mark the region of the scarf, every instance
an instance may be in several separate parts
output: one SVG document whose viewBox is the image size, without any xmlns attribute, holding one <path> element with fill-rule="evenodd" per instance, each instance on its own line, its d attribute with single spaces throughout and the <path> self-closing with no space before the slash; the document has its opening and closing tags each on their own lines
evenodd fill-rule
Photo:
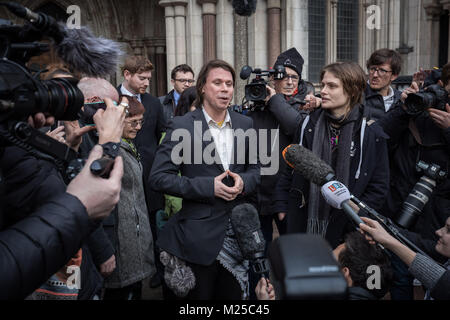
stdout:
<svg viewBox="0 0 450 320">
<path fill-rule="evenodd" d="M 355 105 L 347 115 L 337 118 L 332 115 L 326 110 L 322 111 L 315 126 L 312 148 L 312 152 L 334 168 L 337 180 L 348 186 L 349 178 L 351 143 L 352 145 L 354 127 L 355 123 L 360 117 L 359 105 Z M 331 209 L 322 196 L 320 190 L 320 186 L 310 183 L 309 191 L 307 233 L 317 234 L 325 237 L 327 231 Z M 336 165 L 333 167 L 332 154 L 332 136 L 330 126 L 332 124 L 339 125 L 339 142 L 334 151 L 337 152 Z"/>
</svg>

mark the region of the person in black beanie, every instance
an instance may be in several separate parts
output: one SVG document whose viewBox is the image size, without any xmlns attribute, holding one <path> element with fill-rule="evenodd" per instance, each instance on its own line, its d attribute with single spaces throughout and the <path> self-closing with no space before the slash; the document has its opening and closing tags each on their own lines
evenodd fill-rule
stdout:
<svg viewBox="0 0 450 320">
<path fill-rule="evenodd" d="M 314 97 L 307 95 L 308 90 L 306 85 L 301 78 L 301 74 L 304 61 L 301 55 L 294 47 L 279 55 L 274 65 L 274 68 L 281 65 L 285 68 L 284 78 L 279 80 L 271 79 L 273 87 L 267 86 L 268 99 L 264 108 L 248 112 L 247 115 L 253 119 L 255 129 L 260 130 L 267 130 L 268 135 L 259 135 L 260 140 L 263 136 L 266 141 L 266 152 L 270 162 L 261 166 L 266 167 L 267 173 L 261 175 L 261 184 L 258 189 L 257 196 L 258 209 L 262 231 L 266 242 L 266 248 L 272 240 L 273 228 L 272 222 L 275 220 L 280 234 L 285 233 L 285 225 L 284 221 L 280 220 L 271 206 L 272 200 L 273 188 L 277 183 L 279 175 L 285 165 L 281 154 L 282 150 L 293 141 L 294 134 L 300 123 L 308 114 L 304 111 L 299 111 L 303 106 L 303 101 Z M 259 278 L 255 275 L 251 273 L 250 278 L 252 282 L 251 285 L 254 289 Z M 253 289 L 250 296 L 255 299 Z M 265 142 L 259 141 L 258 147 Z M 310 107 L 313 103 L 309 103 L 306 107 Z"/>
</svg>

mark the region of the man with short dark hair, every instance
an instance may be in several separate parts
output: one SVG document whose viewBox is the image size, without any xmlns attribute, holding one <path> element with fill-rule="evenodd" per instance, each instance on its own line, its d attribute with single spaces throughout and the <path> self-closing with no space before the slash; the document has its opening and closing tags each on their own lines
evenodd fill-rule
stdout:
<svg viewBox="0 0 450 320">
<path fill-rule="evenodd" d="M 392 283 L 393 273 L 389 258 L 387 254 L 373 243 L 369 243 L 361 233 L 355 231 L 346 235 L 345 242 L 338 246 L 333 252 L 340 266 L 349 287 L 349 300 L 377 300 L 383 298 L 388 291 Z M 372 275 L 377 277 L 379 274 L 379 279 L 371 278 Z"/>
<path fill-rule="evenodd" d="M 401 93 L 399 90 L 392 88 L 391 84 L 399 76 L 401 69 L 401 58 L 400 54 L 393 50 L 387 49 L 379 49 L 372 53 L 366 64 L 369 75 L 368 86 L 366 86 L 365 95 L 365 100 L 364 104 L 372 120 L 377 120 L 383 116 L 387 112 L 400 100 Z"/>
<path fill-rule="evenodd" d="M 172 70 L 171 75 L 171 83 L 174 89 L 171 90 L 167 95 L 159 97 L 160 102 L 163 106 L 164 114 L 166 122 L 167 124 L 173 118 L 175 109 L 178 103 L 180 96 L 184 90 L 192 86 L 195 81 L 194 78 L 194 73 L 192 69 L 188 64 L 182 64 L 177 66 Z"/>
</svg>

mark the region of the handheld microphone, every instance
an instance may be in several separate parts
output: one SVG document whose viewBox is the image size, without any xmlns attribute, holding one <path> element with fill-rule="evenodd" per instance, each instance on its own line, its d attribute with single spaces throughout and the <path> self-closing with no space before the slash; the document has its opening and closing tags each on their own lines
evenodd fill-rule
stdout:
<svg viewBox="0 0 450 320">
<path fill-rule="evenodd" d="M 231 223 L 233 227 L 239 247 L 244 258 L 252 262 L 253 270 L 258 274 L 263 275 L 269 272 L 268 264 L 265 255 L 265 241 L 261 229 L 258 214 L 255 207 L 247 203 L 243 203 L 234 207 L 231 213 Z"/>
<path fill-rule="evenodd" d="M 335 208 L 344 210 L 348 217 L 349 217 L 359 226 L 360 223 L 364 223 L 362 220 L 352 208 L 349 203 L 350 198 L 351 200 L 351 195 L 347 187 L 343 184 L 337 181 L 331 181 L 321 186 L 321 193 L 324 198 L 329 205 Z"/>
<path fill-rule="evenodd" d="M 304 147 L 297 144 L 291 144 L 286 147 L 282 153 L 284 159 L 288 165 L 308 180 L 321 187 L 321 193 L 329 205 L 335 208 L 344 210 L 348 217 L 354 221 L 359 226 L 360 223 L 364 223 L 350 205 L 349 202 L 351 195 L 347 187 L 343 184 L 334 180 L 336 179 L 334 171 L 331 167 L 311 151 Z"/>
<path fill-rule="evenodd" d="M 78 29 L 70 29 L 62 22 L 57 22 L 54 18 L 43 13 L 36 13 L 25 7 L 17 3 L 11 2 L 2 2 L 0 5 L 6 6 L 8 10 L 17 16 L 30 22 L 31 26 L 43 34 L 50 36 L 55 42 L 54 46 L 59 57 L 71 67 L 87 76 L 94 77 L 104 77 L 114 73 L 121 57 L 123 53 L 118 43 L 111 40 L 94 36 L 88 27 L 81 27 Z M 25 29 L 25 33 L 34 31 Z M 21 35 L 26 39 L 26 33 Z"/>
</svg>

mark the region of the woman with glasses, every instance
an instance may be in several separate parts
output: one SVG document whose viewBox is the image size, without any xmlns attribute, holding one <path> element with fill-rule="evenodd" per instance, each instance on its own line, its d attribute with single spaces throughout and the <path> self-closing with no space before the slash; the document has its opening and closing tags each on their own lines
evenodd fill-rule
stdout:
<svg viewBox="0 0 450 320">
<path fill-rule="evenodd" d="M 325 66 L 320 74 L 322 103 L 320 108 L 315 109 L 301 122 L 294 139 L 294 143 L 298 143 L 311 150 L 334 169 L 337 180 L 346 185 L 353 194 L 376 210 L 383 204 L 388 189 L 389 175 L 388 157 L 386 143 L 386 136 L 379 126 L 375 124 L 369 125 L 365 115 L 362 103 L 363 92 L 366 85 L 365 75 L 360 66 L 355 63 L 345 62 L 339 62 Z M 342 210 L 335 209 L 327 205 L 320 191 L 320 186 L 315 185 L 288 167 L 283 171 L 276 187 L 274 206 L 277 213 L 287 214 L 287 233 L 304 232 L 321 235 L 330 243 L 333 248 L 343 242 L 345 234 L 353 229 L 352 222 Z"/>
<path fill-rule="evenodd" d="M 145 198 L 143 179 L 143 171 L 139 155 L 133 141 L 143 124 L 144 107 L 135 97 L 126 96 L 129 102 L 120 147 L 120 155 L 123 159 L 124 171 L 120 196 L 120 200 L 108 221 L 104 222 L 104 226 L 115 248 L 116 268 L 111 275 L 105 279 L 105 291 L 104 300 L 139 300 L 141 296 L 141 281 L 153 275 L 156 271 L 154 258 L 153 241 Z"/>
</svg>

